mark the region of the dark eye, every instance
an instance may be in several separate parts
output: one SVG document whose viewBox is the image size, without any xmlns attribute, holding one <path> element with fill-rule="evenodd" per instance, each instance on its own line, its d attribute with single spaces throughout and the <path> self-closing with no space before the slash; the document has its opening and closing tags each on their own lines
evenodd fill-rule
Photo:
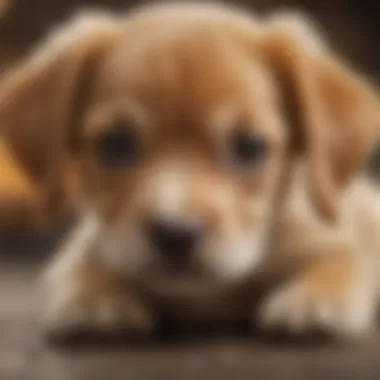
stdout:
<svg viewBox="0 0 380 380">
<path fill-rule="evenodd" d="M 265 160 L 267 156 L 268 151 L 268 147 L 267 143 L 264 138 L 259 135 L 252 132 L 240 131 L 235 133 L 232 137 L 232 151 L 234 160 L 239 164 L 244 165 L 255 165 L 262 164 Z"/>
<path fill-rule="evenodd" d="M 140 146 L 137 132 L 132 128 L 121 124 L 114 127 L 114 128 L 100 134 L 97 139 L 96 148 L 97 153 L 103 165 L 111 167 L 118 167 L 135 163 L 138 159 L 140 155 Z"/>
</svg>

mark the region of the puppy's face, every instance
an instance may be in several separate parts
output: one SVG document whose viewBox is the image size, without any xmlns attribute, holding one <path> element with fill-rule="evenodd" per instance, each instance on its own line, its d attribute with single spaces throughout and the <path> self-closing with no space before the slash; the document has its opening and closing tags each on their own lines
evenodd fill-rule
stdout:
<svg viewBox="0 0 380 380">
<path fill-rule="evenodd" d="M 249 51 L 228 35 L 194 24 L 174 35 L 152 29 L 147 36 L 128 43 L 128 36 L 119 40 L 99 63 L 81 121 L 80 159 L 85 195 L 92 209 L 105 221 L 103 247 L 105 259 L 118 268 L 122 267 L 129 271 L 162 272 L 166 275 L 203 274 L 224 278 L 239 278 L 259 263 L 270 224 L 270 216 L 279 184 L 286 150 L 286 132 L 277 93 L 270 73 L 253 49 Z"/>
<path fill-rule="evenodd" d="M 26 170 L 44 190 L 47 208 L 68 189 L 67 166 L 74 173 L 75 197 L 85 211 L 92 214 L 100 224 L 97 249 L 107 265 L 135 277 L 144 278 L 232 281 L 251 273 L 261 261 L 281 199 L 282 187 L 289 168 L 289 157 L 296 155 L 307 167 L 310 196 L 322 217 L 333 216 L 339 192 L 364 160 L 377 133 L 378 106 L 376 97 L 366 84 L 324 50 L 303 20 L 286 17 L 256 22 L 226 9 L 164 7 L 129 17 L 126 22 L 103 16 L 91 16 L 77 23 L 10 75 L 0 99 L 0 118 L 7 140 Z M 45 142 L 38 149 L 33 139 Z"/>
</svg>

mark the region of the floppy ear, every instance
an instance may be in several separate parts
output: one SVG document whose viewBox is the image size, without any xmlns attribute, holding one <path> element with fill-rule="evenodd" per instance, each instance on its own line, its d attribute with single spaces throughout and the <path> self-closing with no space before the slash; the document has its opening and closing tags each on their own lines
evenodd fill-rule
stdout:
<svg viewBox="0 0 380 380">
<path fill-rule="evenodd" d="M 376 142 L 380 125 L 380 105 L 375 91 L 367 81 L 341 60 L 323 44 L 318 35 L 312 28 L 307 20 L 301 16 L 282 15 L 275 18 L 269 24 L 262 41 L 265 55 L 270 61 L 281 84 L 288 117 L 298 146 L 306 159 L 309 190 L 312 200 L 323 217 L 331 219 L 335 218 L 341 192 L 351 179 L 365 163 Z"/>
<path fill-rule="evenodd" d="M 54 34 L 28 58 L 6 75 L 0 86 L 0 126 L 1 136 L 14 159 L 39 193 L 39 202 L 47 221 L 58 211 L 68 193 L 67 168 L 69 160 L 68 156 L 69 144 L 78 104 L 97 58 L 115 37 L 119 29 L 118 24 L 112 17 L 99 13 L 78 16 L 66 26 Z"/>
</svg>

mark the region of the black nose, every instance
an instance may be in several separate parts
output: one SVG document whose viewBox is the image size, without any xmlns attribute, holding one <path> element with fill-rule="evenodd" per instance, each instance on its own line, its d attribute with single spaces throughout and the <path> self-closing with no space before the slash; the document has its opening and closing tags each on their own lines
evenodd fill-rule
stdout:
<svg viewBox="0 0 380 380">
<path fill-rule="evenodd" d="M 192 253 L 201 239 L 203 234 L 203 224 L 197 221 L 170 221 L 156 220 L 150 222 L 148 225 L 148 234 L 150 242 L 159 253 L 174 259 L 180 259 Z"/>
</svg>

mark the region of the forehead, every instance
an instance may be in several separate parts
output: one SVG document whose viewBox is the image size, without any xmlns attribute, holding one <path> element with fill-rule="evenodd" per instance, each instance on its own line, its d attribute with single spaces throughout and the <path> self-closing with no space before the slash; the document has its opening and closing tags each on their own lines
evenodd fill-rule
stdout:
<svg viewBox="0 0 380 380">
<path fill-rule="evenodd" d="M 205 121 L 215 116 L 230 113 L 255 118 L 258 124 L 272 114 L 277 101 L 271 76 L 254 44 L 245 39 L 240 39 L 227 32 L 219 25 L 209 25 L 193 23 L 175 27 L 162 22 L 150 27 L 128 30 L 109 50 L 100 61 L 94 85 L 93 101 L 98 104 L 105 104 L 114 102 L 140 105 L 155 118 L 159 117 L 167 123 L 180 117 L 188 119 L 196 117 Z"/>
</svg>

